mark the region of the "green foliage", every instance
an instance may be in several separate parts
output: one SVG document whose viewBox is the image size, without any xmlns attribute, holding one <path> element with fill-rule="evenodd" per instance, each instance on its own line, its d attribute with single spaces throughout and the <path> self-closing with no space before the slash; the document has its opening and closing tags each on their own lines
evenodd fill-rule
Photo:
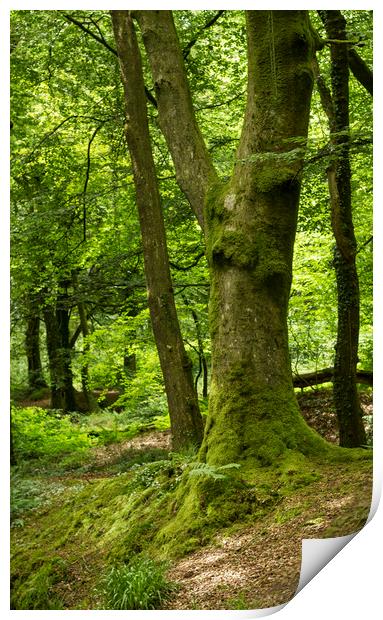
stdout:
<svg viewBox="0 0 383 620">
<path fill-rule="evenodd" d="M 140 610 L 159 609 L 172 592 L 174 591 L 175 585 L 165 578 L 166 565 L 156 562 L 149 558 L 141 557 L 134 560 L 127 565 L 117 566 L 112 567 L 106 575 L 103 582 L 102 594 L 104 595 L 106 609 L 127 610 Z"/>
<path fill-rule="evenodd" d="M 236 463 L 229 463 L 224 465 L 218 466 L 210 465 L 206 463 L 199 463 L 189 471 L 189 476 L 201 476 L 209 478 L 213 480 L 223 480 L 228 478 L 227 474 L 221 472 L 228 470 L 240 468 L 240 464 Z"/>
<path fill-rule="evenodd" d="M 26 477 L 22 467 L 16 467 L 11 471 L 10 498 L 11 527 L 24 527 L 24 519 L 30 511 L 46 506 L 59 499 L 65 491 L 77 492 L 83 488 L 82 483 L 69 484 L 65 484 L 60 481 L 51 480 L 46 478 L 31 477 Z"/>
<path fill-rule="evenodd" d="M 71 423 L 70 417 L 58 411 L 41 409 L 37 407 L 20 408 L 14 407 L 12 411 L 12 424 L 14 447 L 17 458 L 22 459 L 39 458 L 51 459 L 75 453 L 83 453 L 94 444 L 89 436 L 77 426 Z"/>
</svg>

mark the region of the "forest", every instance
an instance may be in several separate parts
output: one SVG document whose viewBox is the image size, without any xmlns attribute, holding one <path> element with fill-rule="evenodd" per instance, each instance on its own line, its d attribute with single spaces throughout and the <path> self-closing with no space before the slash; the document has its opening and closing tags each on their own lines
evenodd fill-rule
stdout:
<svg viewBox="0 0 383 620">
<path fill-rule="evenodd" d="M 278 606 L 294 597 L 299 581 L 302 539 L 344 536 L 362 528 L 370 510 L 372 482 L 373 285 L 373 132 L 372 10 L 14 10 L 10 12 L 11 117 L 10 122 L 11 177 L 10 190 L 11 363 L 10 368 L 11 610 L 166 610 L 257 609 Z"/>
</svg>

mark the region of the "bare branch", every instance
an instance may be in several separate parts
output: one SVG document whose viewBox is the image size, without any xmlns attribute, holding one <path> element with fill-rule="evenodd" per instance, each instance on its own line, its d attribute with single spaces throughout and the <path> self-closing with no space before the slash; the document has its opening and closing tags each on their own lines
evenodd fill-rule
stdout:
<svg viewBox="0 0 383 620">
<path fill-rule="evenodd" d="M 204 31 L 211 27 L 225 12 L 224 10 L 219 10 L 212 18 L 205 23 L 196 34 L 194 38 L 190 40 L 188 44 L 183 49 L 182 53 L 184 60 L 186 60 L 192 48 L 197 42 L 200 37 Z"/>
<path fill-rule="evenodd" d="M 101 33 L 100 36 L 87 27 L 81 22 L 77 20 L 70 15 L 64 13 L 64 16 L 67 20 L 75 25 L 95 40 L 102 45 L 110 52 L 117 57 L 118 55 L 117 50 L 112 47 L 105 39 L 97 24 L 95 24 L 99 32 Z M 145 94 L 149 102 L 157 109 L 157 103 L 155 98 L 147 87 L 145 85 Z"/>
<path fill-rule="evenodd" d="M 100 130 L 104 123 L 101 123 L 94 131 L 89 141 L 87 151 L 87 164 L 86 175 L 82 194 L 83 198 L 83 241 L 86 242 L 86 193 L 90 175 L 91 157 L 90 159 L 91 146 L 99 130 Z"/>
</svg>

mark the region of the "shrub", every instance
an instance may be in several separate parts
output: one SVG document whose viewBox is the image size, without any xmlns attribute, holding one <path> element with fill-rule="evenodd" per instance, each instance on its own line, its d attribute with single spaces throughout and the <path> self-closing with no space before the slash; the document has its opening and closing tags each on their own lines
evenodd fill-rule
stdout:
<svg viewBox="0 0 383 620">
<path fill-rule="evenodd" d="M 103 583 L 103 588 L 102 593 L 104 596 L 107 609 L 126 610 L 143 610 L 158 609 L 175 588 L 175 584 L 167 580 L 164 574 L 166 566 L 162 563 L 158 563 L 148 558 L 137 558 L 128 565 L 112 567 L 105 577 Z"/>
<path fill-rule="evenodd" d="M 19 459 L 50 457 L 86 450 L 92 445 L 92 440 L 77 426 L 71 422 L 69 416 L 53 410 L 47 410 L 36 407 L 20 408 L 13 407 L 12 412 L 12 428 L 15 453 Z"/>
</svg>

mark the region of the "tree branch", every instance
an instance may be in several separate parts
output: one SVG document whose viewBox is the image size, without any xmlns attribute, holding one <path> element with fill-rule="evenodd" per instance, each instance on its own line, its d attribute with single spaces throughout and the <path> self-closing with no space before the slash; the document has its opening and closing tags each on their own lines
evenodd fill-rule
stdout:
<svg viewBox="0 0 383 620">
<path fill-rule="evenodd" d="M 116 57 L 118 56 L 117 50 L 112 47 L 105 39 L 98 26 L 97 27 L 98 31 L 101 33 L 100 36 L 87 27 L 81 22 L 77 20 L 70 15 L 64 13 L 64 17 L 70 22 L 75 25 L 103 46 Z M 145 94 L 149 102 L 157 109 L 157 102 L 155 98 L 145 85 Z"/>
<path fill-rule="evenodd" d="M 203 33 L 206 30 L 212 26 L 225 12 L 224 10 L 219 10 L 212 18 L 205 23 L 196 34 L 194 38 L 190 40 L 188 44 L 183 48 L 182 53 L 184 60 L 186 60 L 192 48 L 197 42 L 199 38 Z"/>
<path fill-rule="evenodd" d="M 24 161 L 29 162 L 34 154 L 40 146 L 59 130 L 63 125 L 71 120 L 76 119 L 85 119 L 99 122 L 104 123 L 109 119 L 102 120 L 97 118 L 83 115 L 71 115 L 63 120 L 42 138 L 32 150 Z"/>
<path fill-rule="evenodd" d="M 177 264 L 170 261 L 169 262 L 170 266 L 175 269 L 179 271 L 187 271 L 196 266 L 199 262 L 202 257 L 205 256 L 205 252 L 200 252 L 196 257 L 194 261 L 190 264 L 186 266 L 181 266 Z"/>
<path fill-rule="evenodd" d="M 202 228 L 204 224 L 204 204 L 207 191 L 211 183 L 215 182 L 218 178 L 197 123 L 185 70 L 184 62 L 173 20 L 171 11 L 145 11 L 134 11 L 134 16 L 139 24 L 150 65 L 157 97 L 160 127 L 164 135 L 174 163 L 178 183 L 188 199 Z"/>
<path fill-rule="evenodd" d="M 103 36 L 98 35 L 88 28 L 81 22 L 72 17 L 71 15 L 64 13 L 64 17 L 70 22 L 75 25 L 102 45 L 109 51 L 117 57 L 117 51 L 107 42 Z"/>
<path fill-rule="evenodd" d="M 342 40 L 332 39 L 328 39 L 324 43 L 335 44 L 348 43 L 349 45 L 348 53 L 349 67 L 354 76 L 369 93 L 371 95 L 373 95 L 373 72 L 352 46 L 355 42 L 346 39 Z M 327 11 L 319 10 L 318 13 L 325 27 L 326 27 L 326 15 Z M 340 10 L 332 11 L 333 15 L 341 16 L 342 14 Z"/>
<path fill-rule="evenodd" d="M 293 385 L 297 388 L 303 388 L 330 382 L 331 383 L 333 382 L 334 368 L 327 368 L 308 373 L 296 374 L 293 377 Z M 372 386 L 373 384 L 373 372 L 371 371 L 357 370 L 356 379 L 356 383 L 366 384 Z"/>
<path fill-rule="evenodd" d="M 368 91 L 371 96 L 373 95 L 373 72 L 359 55 L 355 49 L 351 47 L 349 50 L 349 66 L 354 76 L 364 88 Z"/>
<path fill-rule="evenodd" d="M 371 235 L 357 250 L 356 254 L 360 253 L 364 247 L 365 247 L 372 242 L 373 242 L 373 235 Z"/>
</svg>

